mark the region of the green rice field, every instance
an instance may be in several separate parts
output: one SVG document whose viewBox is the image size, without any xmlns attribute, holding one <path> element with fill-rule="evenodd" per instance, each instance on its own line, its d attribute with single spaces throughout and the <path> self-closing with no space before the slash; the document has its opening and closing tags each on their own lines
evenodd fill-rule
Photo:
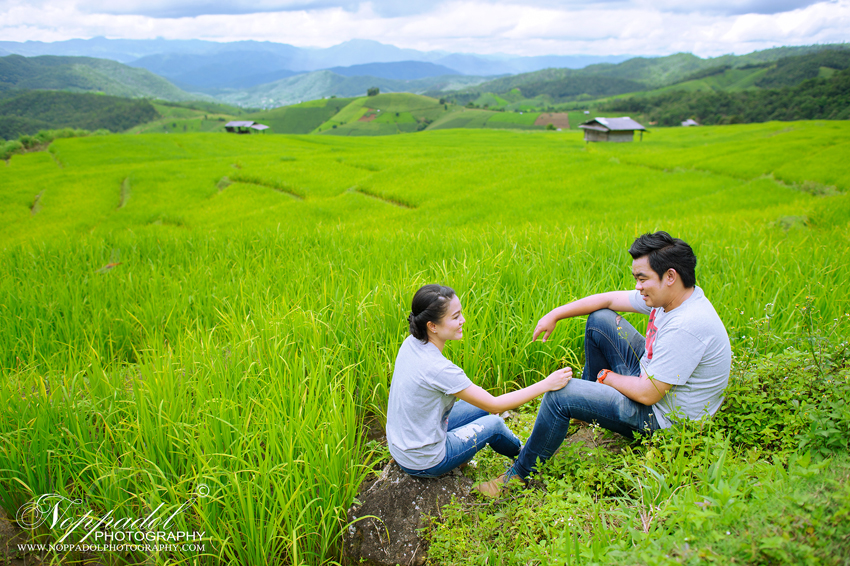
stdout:
<svg viewBox="0 0 850 566">
<path fill-rule="evenodd" d="M 585 144 L 579 131 L 440 130 L 381 137 L 282 135 L 244 136 L 210 133 L 115 135 L 55 140 L 46 151 L 15 155 L 0 168 L 0 503 L 11 518 L 26 503 L 48 492 L 85 501 L 94 512 L 136 517 L 182 504 L 207 486 L 174 526 L 204 533 L 204 550 L 113 553 L 104 559 L 120 563 L 193 564 L 338 564 L 346 512 L 379 455 L 366 438 L 367 427 L 383 420 L 395 354 L 406 333 L 409 302 L 418 286 L 438 281 L 458 291 L 467 320 L 464 341 L 447 345 L 446 354 L 476 382 L 496 394 L 532 383 L 561 365 L 582 366 L 583 319 L 563 321 L 548 343 L 530 342 L 535 322 L 552 307 L 597 291 L 633 288 L 627 247 L 641 233 L 663 229 L 690 242 L 698 256 L 697 281 L 717 308 L 739 357 L 757 347 L 763 356 L 779 355 L 813 327 L 799 312 L 802 304 L 830 324 L 850 313 L 850 169 L 850 123 L 824 121 L 653 130 L 638 144 Z M 757 323 L 766 319 L 776 340 L 762 343 Z M 32 535 L 36 541 L 51 538 L 44 527 Z M 349 108 L 352 120 L 364 109 Z"/>
</svg>

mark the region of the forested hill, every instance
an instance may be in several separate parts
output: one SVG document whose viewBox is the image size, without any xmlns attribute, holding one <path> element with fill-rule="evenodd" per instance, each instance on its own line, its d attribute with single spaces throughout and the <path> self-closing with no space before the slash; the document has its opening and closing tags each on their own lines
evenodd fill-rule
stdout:
<svg viewBox="0 0 850 566">
<path fill-rule="evenodd" d="M 148 122 L 158 117 L 158 113 L 150 101 L 143 99 L 132 99 L 89 93 L 73 93 L 57 91 L 28 91 L 10 98 L 0 99 L 0 138 L 8 140 L 16 138 L 24 134 L 33 134 L 43 129 L 72 128 L 90 130 L 106 129 L 115 132 L 124 131 L 136 125 Z"/>
<path fill-rule="evenodd" d="M 90 91 L 111 95 L 131 98 L 138 97 L 149 97 L 173 101 L 195 100 L 208 97 L 186 92 L 178 88 L 168 81 L 144 69 L 130 67 L 110 60 L 85 57 L 71 57 L 51 56 L 25 57 L 17 55 L 11 55 L 0 58 L 0 91 L 41 89 L 83 92 Z"/>
<path fill-rule="evenodd" d="M 788 48 L 778 48 L 739 56 L 729 55 L 704 60 L 690 53 L 680 53 L 664 57 L 651 58 L 637 57 L 618 64 L 598 64 L 579 69 L 549 69 L 501 78 L 451 93 L 431 93 L 460 104 L 475 102 L 485 93 L 491 93 L 512 103 L 518 102 L 520 98 L 535 99 L 536 106 L 664 89 L 729 91 L 798 85 L 801 81 L 846 68 L 850 59 L 850 50 L 843 44 Z"/>
<path fill-rule="evenodd" d="M 663 126 L 677 126 L 684 119 L 691 118 L 704 125 L 762 122 L 773 120 L 850 119 L 850 67 L 827 78 L 817 78 L 806 80 L 796 86 L 773 89 L 750 90 L 738 92 L 689 92 L 677 90 L 654 96 L 635 96 L 614 100 L 599 106 L 600 111 L 643 116 L 646 121 Z"/>
</svg>

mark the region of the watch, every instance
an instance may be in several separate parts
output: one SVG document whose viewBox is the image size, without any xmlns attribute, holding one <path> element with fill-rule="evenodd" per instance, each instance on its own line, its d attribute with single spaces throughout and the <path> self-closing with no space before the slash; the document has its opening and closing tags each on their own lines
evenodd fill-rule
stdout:
<svg viewBox="0 0 850 566">
<path fill-rule="evenodd" d="M 602 369 L 597 375 L 597 383 L 603 383 L 605 378 L 606 378 L 609 373 L 613 373 L 612 370 L 608 369 Z"/>
</svg>

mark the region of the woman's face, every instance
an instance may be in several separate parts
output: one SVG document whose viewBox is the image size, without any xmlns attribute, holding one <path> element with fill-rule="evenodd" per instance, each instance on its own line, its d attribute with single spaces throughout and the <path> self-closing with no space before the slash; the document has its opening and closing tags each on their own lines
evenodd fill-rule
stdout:
<svg viewBox="0 0 850 566">
<path fill-rule="evenodd" d="M 465 321 L 461 311 L 461 304 L 459 298 L 455 295 L 450 301 L 445 314 L 438 323 L 428 322 L 429 332 L 429 338 L 438 339 L 443 342 L 450 340 L 460 340 L 463 336 L 462 327 Z"/>
</svg>

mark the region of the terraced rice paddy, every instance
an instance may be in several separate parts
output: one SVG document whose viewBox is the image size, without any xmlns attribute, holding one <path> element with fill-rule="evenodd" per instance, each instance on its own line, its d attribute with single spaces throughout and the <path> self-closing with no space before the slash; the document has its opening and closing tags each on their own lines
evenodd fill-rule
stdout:
<svg viewBox="0 0 850 566">
<path fill-rule="evenodd" d="M 737 352 L 752 345 L 751 319 L 768 315 L 775 333 L 801 333 L 797 305 L 805 303 L 829 320 L 848 312 L 850 176 L 844 162 L 850 151 L 850 125 L 841 121 L 654 130 L 639 144 L 584 145 L 580 133 L 452 130 L 376 138 L 208 134 L 111 136 L 57 140 L 48 151 L 15 156 L 0 168 L 0 479 L 1 504 L 9 515 L 30 499 L 49 492 L 83 500 L 96 511 L 130 517 L 186 502 L 202 483 L 210 491 L 175 523 L 183 530 L 205 531 L 205 551 L 154 555 L 156 563 L 319 564 L 337 560 L 344 515 L 369 467 L 363 419 L 384 413 L 395 351 L 405 336 L 409 299 L 424 282 L 442 282 L 456 288 L 464 303 L 467 333 L 446 351 L 476 382 L 496 393 L 529 383 L 564 363 L 581 365 L 582 320 L 563 322 L 549 343 L 530 343 L 534 323 L 553 306 L 593 292 L 633 286 L 626 249 L 637 235 L 662 228 L 691 242 L 698 256 L 697 279 L 727 325 Z"/>
</svg>

